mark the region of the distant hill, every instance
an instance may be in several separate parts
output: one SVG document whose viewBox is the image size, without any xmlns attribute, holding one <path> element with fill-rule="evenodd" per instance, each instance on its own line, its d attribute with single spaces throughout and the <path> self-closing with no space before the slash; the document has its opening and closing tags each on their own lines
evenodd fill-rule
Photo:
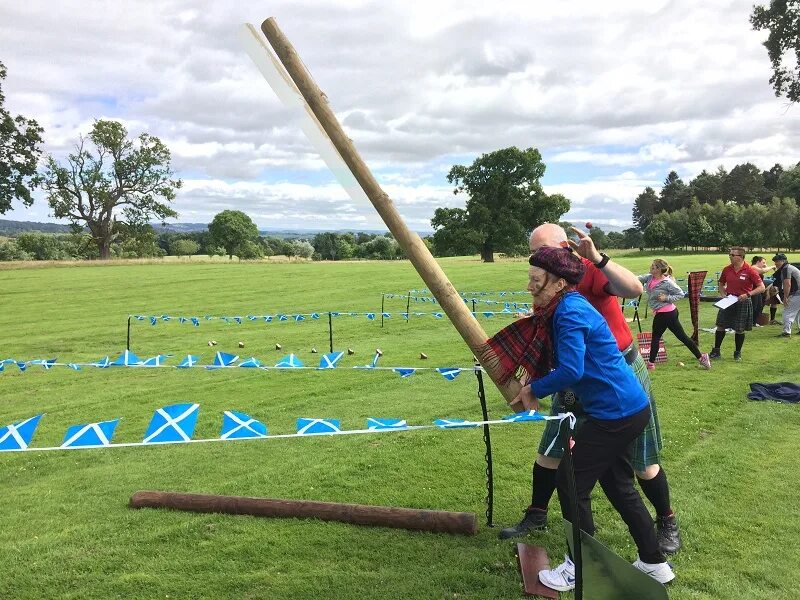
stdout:
<svg viewBox="0 0 800 600">
<path fill-rule="evenodd" d="M 33 231 L 47 233 L 70 233 L 71 229 L 69 225 L 50 223 L 4 220 L 0 218 L 0 235 L 7 236 L 13 236 L 20 233 Z"/>
</svg>

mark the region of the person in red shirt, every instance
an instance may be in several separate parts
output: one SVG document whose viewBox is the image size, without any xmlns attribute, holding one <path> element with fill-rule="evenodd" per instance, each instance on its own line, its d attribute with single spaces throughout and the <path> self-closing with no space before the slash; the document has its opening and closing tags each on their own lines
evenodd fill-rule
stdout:
<svg viewBox="0 0 800 600">
<path fill-rule="evenodd" d="M 740 247 L 732 247 L 729 251 L 730 265 L 726 266 L 720 274 L 718 285 L 720 295 L 728 296 L 732 295 L 737 297 L 737 302 L 727 308 L 719 310 L 716 321 L 715 344 L 708 356 L 712 359 L 721 359 L 721 345 L 728 329 L 733 329 L 735 333 L 735 348 L 733 356 L 736 361 L 742 361 L 741 351 L 745 338 L 745 331 L 752 331 L 753 319 L 753 310 L 752 297 L 762 294 L 765 290 L 765 286 L 758 272 L 745 262 L 745 250 Z"/>
</svg>

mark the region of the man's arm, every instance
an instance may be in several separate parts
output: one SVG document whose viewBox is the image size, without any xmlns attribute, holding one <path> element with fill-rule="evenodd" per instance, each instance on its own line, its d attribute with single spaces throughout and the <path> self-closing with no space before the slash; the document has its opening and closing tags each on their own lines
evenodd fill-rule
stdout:
<svg viewBox="0 0 800 600">
<path fill-rule="evenodd" d="M 791 290 L 791 277 L 783 279 L 783 294 L 782 298 L 784 306 L 788 306 L 790 292 Z"/>
<path fill-rule="evenodd" d="M 635 274 L 610 259 L 603 268 L 602 272 L 608 280 L 606 290 L 608 294 L 630 299 L 639 297 L 643 292 L 643 287 L 641 282 Z M 570 240 L 570 245 L 576 250 L 578 254 L 596 264 L 601 261 L 602 257 L 589 236 L 578 228 L 572 227 L 572 231 L 579 237 L 579 243 Z"/>
</svg>

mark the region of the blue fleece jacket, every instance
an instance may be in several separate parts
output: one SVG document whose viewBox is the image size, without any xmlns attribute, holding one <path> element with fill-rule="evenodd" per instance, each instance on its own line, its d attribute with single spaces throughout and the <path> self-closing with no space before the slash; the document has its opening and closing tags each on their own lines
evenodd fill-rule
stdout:
<svg viewBox="0 0 800 600">
<path fill-rule="evenodd" d="M 580 398 L 585 411 L 589 416 L 602 420 L 615 420 L 630 416 L 644 409 L 649 403 L 647 396 L 618 348 L 615 340 L 604 318 L 577 291 L 566 294 L 557 307 L 552 318 L 551 333 L 554 347 L 555 367 L 549 374 L 532 383 L 532 390 L 535 396 L 541 398 L 569 388 Z"/>
</svg>

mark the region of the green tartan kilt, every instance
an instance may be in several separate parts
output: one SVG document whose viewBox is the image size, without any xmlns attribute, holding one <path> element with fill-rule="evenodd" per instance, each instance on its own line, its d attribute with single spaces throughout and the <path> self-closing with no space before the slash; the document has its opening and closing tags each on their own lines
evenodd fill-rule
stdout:
<svg viewBox="0 0 800 600">
<path fill-rule="evenodd" d="M 749 298 L 742 302 L 738 302 L 725 309 L 719 309 L 715 323 L 717 327 L 727 328 L 732 329 L 737 332 L 751 331 L 753 324 L 753 309 L 752 300 Z"/>
<path fill-rule="evenodd" d="M 630 366 L 642 387 L 649 397 L 651 410 L 651 418 L 644 431 L 634 442 L 632 466 L 637 471 L 644 471 L 647 466 L 660 463 L 660 452 L 663 446 L 656 404 L 652 393 L 651 382 L 644 360 L 638 352 Z M 561 458 L 563 454 L 563 447 L 558 439 L 559 421 L 550 420 L 546 422 L 538 450 L 539 454 L 554 458 Z M 556 415 L 565 412 L 565 403 L 564 392 L 560 392 L 552 396 L 551 415 Z M 576 427 L 580 427 L 586 416 L 578 416 Z"/>
</svg>

